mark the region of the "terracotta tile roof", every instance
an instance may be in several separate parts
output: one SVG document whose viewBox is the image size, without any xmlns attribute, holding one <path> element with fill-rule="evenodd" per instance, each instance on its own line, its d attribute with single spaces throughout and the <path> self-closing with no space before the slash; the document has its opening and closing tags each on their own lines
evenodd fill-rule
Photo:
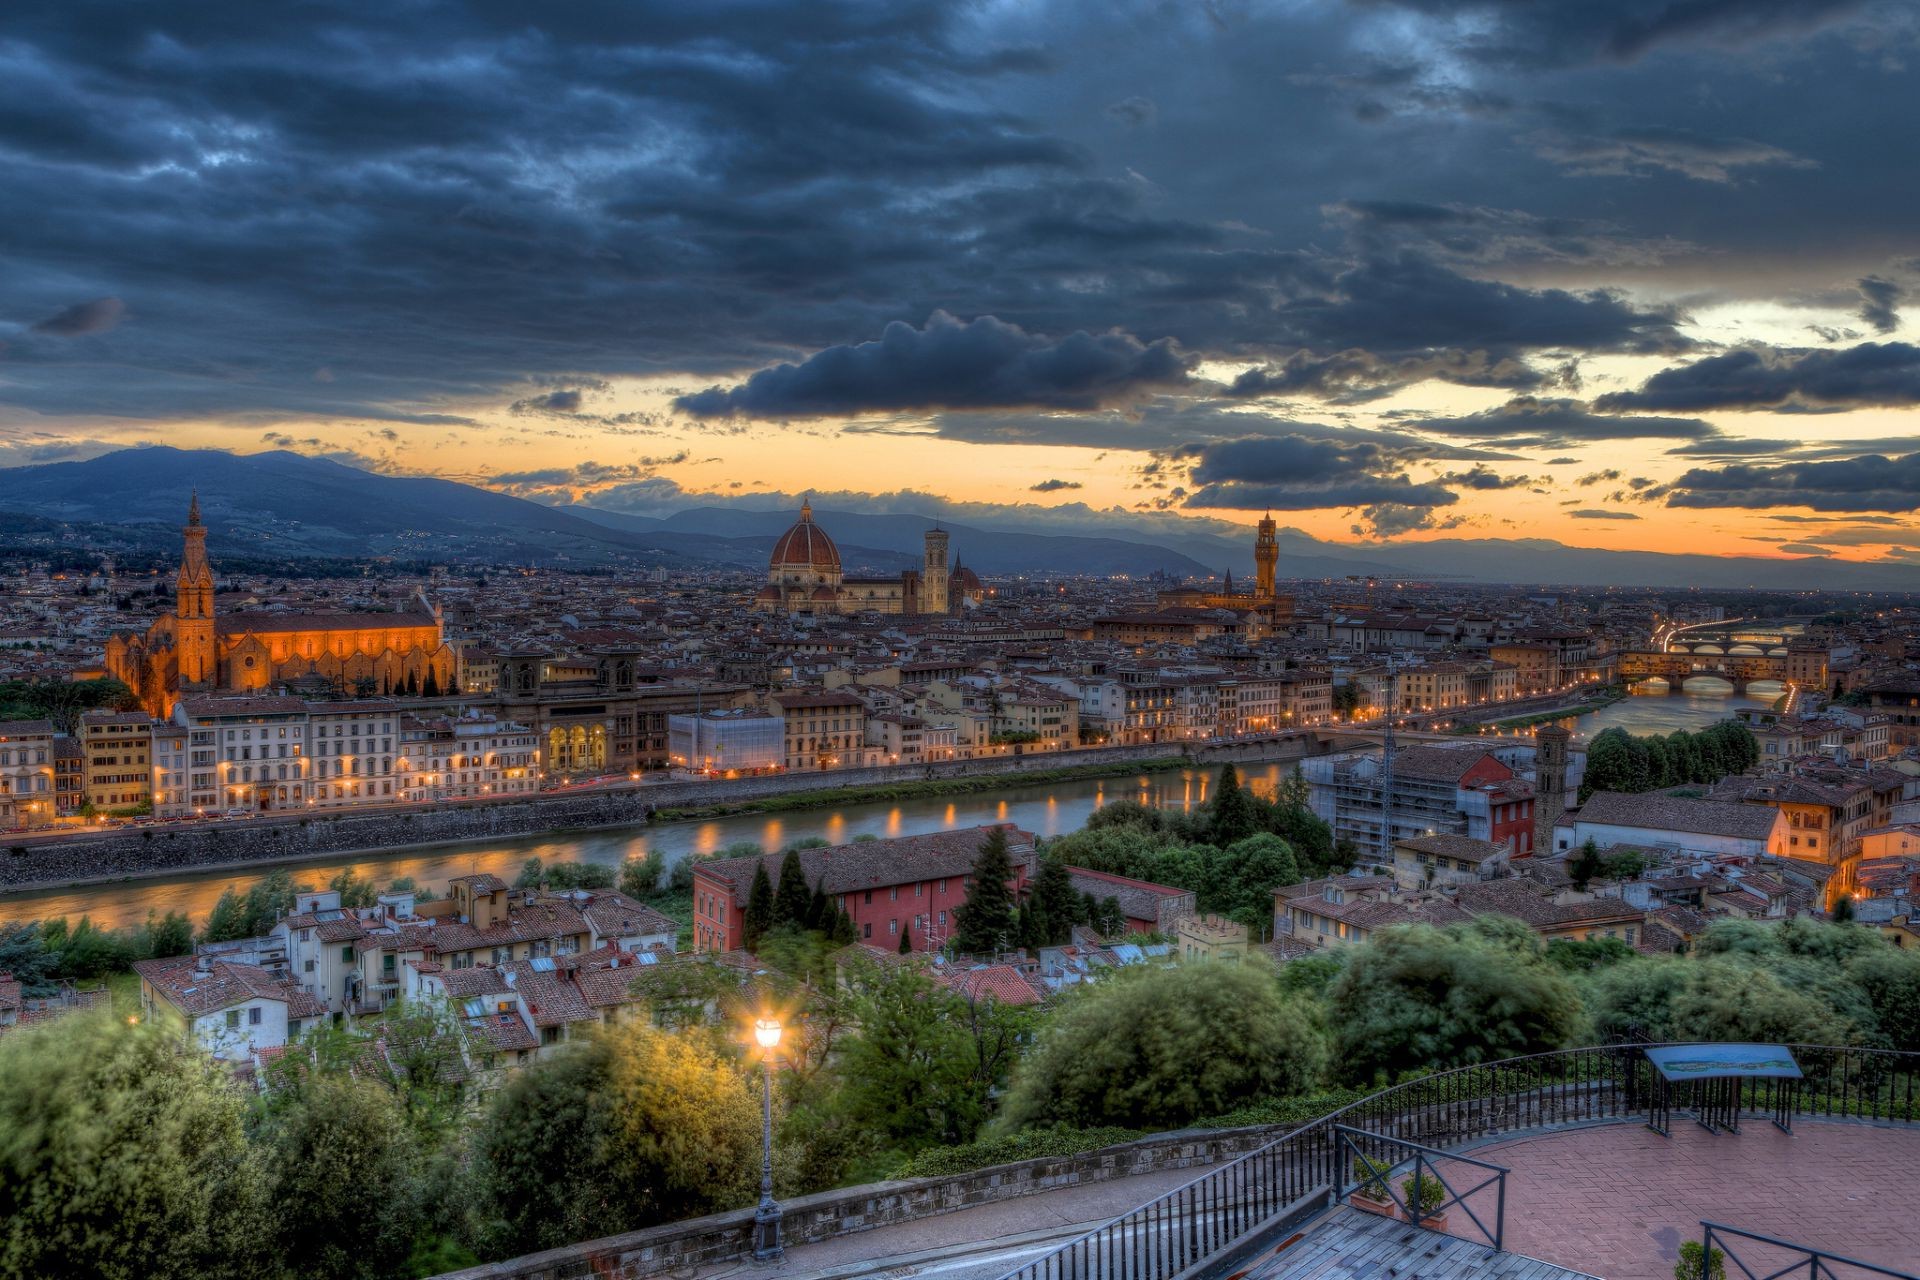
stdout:
<svg viewBox="0 0 1920 1280">
<path fill-rule="evenodd" d="M 653 908 L 617 892 L 596 891 L 579 909 L 596 936 L 604 939 L 630 937 L 663 933 L 671 937 L 678 936 L 679 922 Z"/>
<path fill-rule="evenodd" d="M 437 631 L 439 625 L 431 615 L 415 612 L 351 614 L 347 613 L 258 613 L 240 612 L 216 616 L 216 632 L 224 637 L 300 631 L 364 631 L 422 628 Z"/>
<path fill-rule="evenodd" d="M 962 998 L 977 1002 L 988 998 L 1009 1006 L 1024 1006 L 1040 1003 L 1044 994 L 1015 966 L 1009 964 L 982 967 L 950 972 L 945 977 L 946 985 Z"/>
<path fill-rule="evenodd" d="M 288 1017 L 314 1017 L 326 1011 L 324 1005 L 283 979 L 277 979 L 259 966 L 212 960 L 204 972 L 196 971 L 196 956 L 179 956 L 135 962 L 134 969 L 165 999 L 191 1018 L 239 1005 L 256 998 L 277 1000 L 289 1005 Z"/>
<path fill-rule="evenodd" d="M 1690 798 L 1660 792 L 1636 793 L 1596 792 L 1573 815 L 1578 822 L 1687 834 L 1766 840 L 1781 817 L 1778 811 L 1766 806 Z"/>
<path fill-rule="evenodd" d="M 509 987 L 519 994 L 526 1003 L 529 1016 L 536 1027 L 560 1026 L 569 1023 L 597 1020 L 598 1015 L 583 998 L 580 991 L 569 978 L 555 969 L 537 967 L 534 961 L 515 961 L 501 966 L 502 975 Z"/>
<path fill-rule="evenodd" d="M 835 895 L 947 877 L 963 877 L 969 873 L 991 826 L 981 826 L 884 840 L 860 842 L 798 851 L 808 884 L 821 886 L 828 895 Z M 734 904 L 745 907 L 756 864 L 765 866 L 769 878 L 777 884 L 784 853 L 701 862 L 695 866 L 695 878 L 731 888 Z M 1010 824 L 997 824 L 1006 829 L 1010 854 L 1016 871 L 1032 857 L 1033 835 Z"/>
<path fill-rule="evenodd" d="M 1445 833 L 1396 839 L 1395 848 L 1404 848 L 1416 854 L 1428 854 L 1478 864 L 1506 853 L 1504 846 L 1471 837 Z"/>
<path fill-rule="evenodd" d="M 430 935 L 432 948 L 441 955 L 496 946 L 509 946 L 531 941 L 582 936 L 589 932 L 585 919 L 577 909 L 567 904 L 549 900 L 517 905 L 508 918 L 483 929 L 458 920 L 440 919 Z"/>
</svg>

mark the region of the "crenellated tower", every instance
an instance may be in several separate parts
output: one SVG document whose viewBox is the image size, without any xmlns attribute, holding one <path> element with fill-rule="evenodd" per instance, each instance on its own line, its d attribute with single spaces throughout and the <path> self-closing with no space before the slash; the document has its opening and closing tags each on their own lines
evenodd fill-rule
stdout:
<svg viewBox="0 0 1920 1280">
<path fill-rule="evenodd" d="M 1256 584 L 1256 599 L 1263 602 L 1271 602 L 1275 596 L 1275 575 L 1278 554 L 1275 522 L 1269 511 L 1258 524 L 1255 551 L 1257 573 Z"/>
<path fill-rule="evenodd" d="M 184 553 L 177 577 L 174 640 L 180 691 L 184 693 L 203 692 L 217 686 L 218 670 L 214 610 L 215 580 L 205 551 L 206 528 L 202 522 L 196 492 L 191 501 L 187 524 L 183 527 Z"/>
</svg>

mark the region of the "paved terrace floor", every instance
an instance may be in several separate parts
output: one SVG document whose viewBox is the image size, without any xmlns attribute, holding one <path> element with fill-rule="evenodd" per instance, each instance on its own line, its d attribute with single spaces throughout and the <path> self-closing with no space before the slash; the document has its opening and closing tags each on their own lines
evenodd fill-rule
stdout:
<svg viewBox="0 0 1920 1280">
<path fill-rule="evenodd" d="M 1743 1118 L 1741 1134 L 1711 1134 L 1676 1112 L 1670 1140 L 1634 1123 L 1519 1138 L 1476 1148 L 1465 1154 L 1509 1168 L 1505 1245 L 1509 1250 L 1612 1280 L 1671 1280 L 1680 1241 L 1700 1238 L 1700 1220 L 1706 1219 L 1826 1249 L 1898 1270 L 1920 1271 L 1920 1128 L 1798 1120 L 1791 1136 L 1762 1119 Z M 1779 1268 L 1788 1258 L 1740 1245 L 1740 1254 L 1761 1276 Z"/>
</svg>

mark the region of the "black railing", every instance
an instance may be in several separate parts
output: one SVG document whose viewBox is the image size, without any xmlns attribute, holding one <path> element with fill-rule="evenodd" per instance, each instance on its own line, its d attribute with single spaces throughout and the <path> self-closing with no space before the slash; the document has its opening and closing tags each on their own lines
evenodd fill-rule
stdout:
<svg viewBox="0 0 1920 1280">
<path fill-rule="evenodd" d="M 1276 1222 L 1327 1200 L 1347 1179 L 1339 1128 L 1360 1129 L 1373 1137 L 1442 1148 L 1527 1130 L 1647 1116 L 1656 1094 L 1645 1043 L 1561 1050 L 1444 1071 L 1385 1089 L 1314 1120 L 1006 1274 L 1000 1280 L 1172 1280 L 1264 1236 Z M 1790 1046 L 1805 1075 L 1792 1106 L 1798 1115 L 1920 1122 L 1920 1054 L 1826 1046 Z M 1767 1115 L 1780 1109 L 1780 1081 L 1744 1081 L 1740 1096 L 1741 1108 Z"/>
<path fill-rule="evenodd" d="M 1780 1280 L 1803 1276 L 1810 1280 L 1862 1280 L 1866 1277 L 1878 1277 L 1887 1280 L 1920 1280 L 1920 1276 L 1777 1238 L 1704 1220 L 1700 1280 L 1711 1280 L 1716 1248 L 1723 1256 L 1723 1267 L 1736 1268 L 1744 1280 Z M 1754 1267 L 1770 1267 L 1784 1258 L 1786 1263 L 1772 1270 L 1758 1271 Z M 1736 1245 L 1745 1248 L 1749 1259 L 1743 1260 Z M 1771 1256 L 1764 1262 L 1757 1256 L 1763 1252 Z"/>
<path fill-rule="evenodd" d="M 1503 1249 L 1507 1167 L 1340 1125 L 1334 1128 L 1341 1141 L 1341 1160 L 1356 1176 L 1351 1186 L 1342 1179 L 1335 1192 L 1336 1201 L 1356 1196 L 1393 1205 L 1409 1223 L 1431 1230 L 1443 1231 L 1446 1211 L 1457 1206 L 1496 1250 Z M 1439 1171 L 1442 1162 L 1491 1172 L 1491 1176 L 1461 1190 Z M 1472 1205 L 1470 1198 L 1491 1186 L 1496 1189 L 1491 1229 Z M 1404 1199 L 1393 1191 L 1393 1182 L 1403 1168 L 1408 1174 L 1401 1187 L 1408 1188 Z M 1429 1202 L 1429 1188 L 1437 1188 L 1439 1194 Z"/>
</svg>

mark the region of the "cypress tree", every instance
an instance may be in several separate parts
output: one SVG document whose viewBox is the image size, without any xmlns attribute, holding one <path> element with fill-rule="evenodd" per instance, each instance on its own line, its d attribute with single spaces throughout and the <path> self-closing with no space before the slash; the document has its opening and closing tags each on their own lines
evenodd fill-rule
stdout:
<svg viewBox="0 0 1920 1280">
<path fill-rule="evenodd" d="M 811 893 L 807 885 L 799 854 L 796 850 L 789 849 L 783 859 L 777 888 L 772 903 L 771 928 L 790 924 L 804 927 L 811 899 Z"/>
<path fill-rule="evenodd" d="M 1228 762 L 1221 771 L 1212 810 L 1212 843 L 1224 848 L 1258 831 L 1253 798 L 1240 786 L 1235 766 Z"/>
<path fill-rule="evenodd" d="M 971 873 L 966 899 L 955 911 L 954 949 L 960 953 L 982 955 L 1002 949 L 1011 941 L 1015 920 L 1014 898 L 1008 884 L 1013 872 L 1004 828 L 995 826 L 982 843 Z"/>
<path fill-rule="evenodd" d="M 1041 924 L 1040 941 L 1029 945 L 1055 945 L 1069 941 L 1072 926 L 1081 913 L 1082 905 L 1072 883 L 1070 870 L 1062 859 L 1050 856 L 1043 859 L 1031 898 L 1033 913 Z"/>
<path fill-rule="evenodd" d="M 843 908 L 835 907 L 829 936 L 831 941 L 838 946 L 848 945 L 856 941 L 857 935 L 856 927 L 849 914 Z"/>
<path fill-rule="evenodd" d="M 910 919 L 901 929 L 900 938 L 898 946 L 898 953 L 902 955 L 909 955 L 913 951 Z"/>
<path fill-rule="evenodd" d="M 440 689 L 436 673 L 433 668 L 429 667 L 422 685 L 422 695 L 428 697 L 440 697 Z"/>
<path fill-rule="evenodd" d="M 809 930 L 825 932 L 830 931 L 835 922 L 833 915 L 833 908 L 824 892 L 823 883 L 815 883 L 808 905 L 805 924 Z"/>
<path fill-rule="evenodd" d="M 756 864 L 744 916 L 742 941 L 747 950 L 754 951 L 772 924 L 774 901 L 773 887 L 763 859 Z"/>
</svg>

